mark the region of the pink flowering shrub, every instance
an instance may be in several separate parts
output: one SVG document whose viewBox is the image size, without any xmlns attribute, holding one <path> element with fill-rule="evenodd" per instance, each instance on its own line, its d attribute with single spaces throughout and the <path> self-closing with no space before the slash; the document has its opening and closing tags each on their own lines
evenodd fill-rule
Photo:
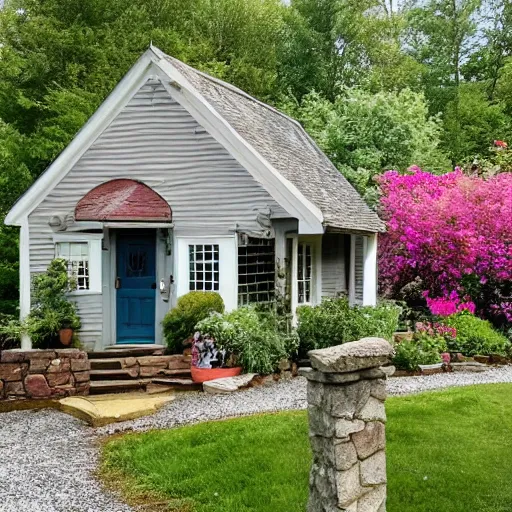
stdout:
<svg viewBox="0 0 512 512">
<path fill-rule="evenodd" d="M 419 278 L 429 307 L 434 314 L 446 316 L 465 310 L 490 318 L 496 323 L 512 322 L 512 173 L 502 173 L 488 179 L 465 176 L 459 169 L 441 176 L 432 175 L 416 167 L 404 175 L 394 171 L 387 172 L 379 180 L 382 192 L 381 214 L 387 222 L 388 230 L 380 239 L 379 267 L 382 291 L 388 295 L 394 295 L 404 286 Z"/>
</svg>

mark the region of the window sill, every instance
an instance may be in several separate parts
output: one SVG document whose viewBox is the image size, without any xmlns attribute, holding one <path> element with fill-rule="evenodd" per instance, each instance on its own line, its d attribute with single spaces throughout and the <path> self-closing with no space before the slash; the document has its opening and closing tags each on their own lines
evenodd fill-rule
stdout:
<svg viewBox="0 0 512 512">
<path fill-rule="evenodd" d="M 101 295 L 102 293 L 101 291 L 93 290 L 76 290 L 67 293 L 67 296 L 72 296 L 70 297 L 79 296 L 97 295 Z"/>
</svg>

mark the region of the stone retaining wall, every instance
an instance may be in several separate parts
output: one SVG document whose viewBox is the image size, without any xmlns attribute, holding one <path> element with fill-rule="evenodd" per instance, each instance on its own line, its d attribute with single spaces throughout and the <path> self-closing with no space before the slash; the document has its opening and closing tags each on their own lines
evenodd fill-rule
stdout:
<svg viewBox="0 0 512 512">
<path fill-rule="evenodd" d="M 90 386 L 90 364 L 86 352 L 77 349 L 39 350 L 23 350 L 15 349 L 0 352 L 0 400 L 31 399 L 45 399 L 58 398 L 75 395 L 88 395 Z"/>
<path fill-rule="evenodd" d="M 386 373 L 379 367 L 388 362 L 394 351 L 386 340 L 375 338 L 366 338 L 356 342 L 309 352 L 312 368 L 299 371 L 308 379 L 308 410 L 313 461 L 310 477 L 310 495 L 307 512 L 386 512 L 385 408 L 384 403 L 386 396 Z"/>
</svg>

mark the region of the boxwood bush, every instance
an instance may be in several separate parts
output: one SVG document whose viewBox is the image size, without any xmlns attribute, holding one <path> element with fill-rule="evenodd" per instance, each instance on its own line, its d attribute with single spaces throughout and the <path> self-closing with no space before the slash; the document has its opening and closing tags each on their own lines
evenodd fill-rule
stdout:
<svg viewBox="0 0 512 512">
<path fill-rule="evenodd" d="M 457 332 L 455 341 L 449 344 L 448 349 L 452 352 L 460 352 L 467 356 L 478 355 L 489 355 L 494 353 L 504 355 L 509 351 L 510 343 L 506 336 L 497 331 L 492 327 L 491 323 L 466 312 L 462 312 L 442 319 L 443 324 L 456 328 Z"/>
<path fill-rule="evenodd" d="M 183 341 L 193 334 L 197 323 L 207 317 L 213 312 L 224 313 L 224 304 L 221 296 L 215 292 L 192 291 L 178 298 L 176 306 L 166 314 L 162 322 L 164 335 L 169 351 L 173 353 L 177 353 L 183 351 Z"/>
<path fill-rule="evenodd" d="M 303 356 L 308 350 L 332 346 L 370 336 L 381 337 L 391 341 L 393 334 L 397 329 L 401 308 L 391 301 L 385 301 L 375 307 L 354 305 L 350 306 L 348 300 L 343 298 L 325 299 L 319 306 L 303 306 L 297 309 L 298 319 L 298 332 L 300 343 L 300 352 Z"/>
</svg>

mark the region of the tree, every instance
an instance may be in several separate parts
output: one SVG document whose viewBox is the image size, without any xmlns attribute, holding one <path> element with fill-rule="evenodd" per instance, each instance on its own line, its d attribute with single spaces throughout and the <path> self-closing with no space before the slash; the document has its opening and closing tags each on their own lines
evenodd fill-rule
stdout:
<svg viewBox="0 0 512 512">
<path fill-rule="evenodd" d="M 398 93 L 390 92 L 382 92 L 375 94 L 356 88 L 347 88 L 333 103 L 315 93 L 305 96 L 301 104 L 293 109 L 288 104 L 287 109 L 302 122 L 305 128 L 345 176 L 366 199 L 371 204 L 375 204 L 377 199 L 377 186 L 374 178 L 385 170 L 394 169 L 404 172 L 410 165 L 420 162 L 432 171 L 439 171 L 449 163 L 439 146 L 441 127 L 438 119 L 428 117 L 428 109 L 423 96 L 406 89 Z"/>
</svg>

